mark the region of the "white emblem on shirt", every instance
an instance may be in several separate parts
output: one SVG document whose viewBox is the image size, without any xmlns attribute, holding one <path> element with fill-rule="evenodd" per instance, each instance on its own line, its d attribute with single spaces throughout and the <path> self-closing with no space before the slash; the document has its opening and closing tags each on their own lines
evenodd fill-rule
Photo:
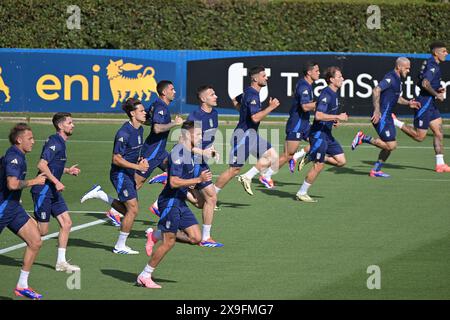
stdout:
<svg viewBox="0 0 450 320">
<path fill-rule="evenodd" d="M 142 137 L 138 136 L 138 143 L 140 146 L 141 142 L 141 138 Z"/>
<path fill-rule="evenodd" d="M 124 142 L 124 138 L 122 137 L 121 137 L 117 140 L 120 142 Z"/>
<path fill-rule="evenodd" d="M 326 103 L 327 102 L 327 98 L 326 97 L 321 100 L 321 101 Z"/>
<path fill-rule="evenodd" d="M 305 90 L 301 93 L 304 95 L 308 95 L 308 90 Z"/>
<path fill-rule="evenodd" d="M 435 72 L 435 68 L 431 68 L 430 71 L 434 73 Z"/>
<path fill-rule="evenodd" d="M 387 77 L 386 82 L 390 83 L 392 81 L 390 80 L 392 79 L 388 78 Z"/>
<path fill-rule="evenodd" d="M 10 162 L 13 164 L 17 164 L 18 166 L 18 160 L 16 159 L 14 159 Z"/>
<path fill-rule="evenodd" d="M 250 103 L 250 104 L 255 105 L 257 104 L 256 101 L 257 100 L 252 100 Z"/>
<path fill-rule="evenodd" d="M 181 163 L 181 159 L 176 159 L 174 162 L 175 164 L 180 165 Z"/>
<path fill-rule="evenodd" d="M 49 147 L 49 148 L 54 151 L 56 150 L 56 146 L 54 145 L 52 146 Z"/>
<path fill-rule="evenodd" d="M 127 190 L 125 189 L 123 192 L 124 196 L 127 197 L 128 197 L 129 194 Z"/>
<path fill-rule="evenodd" d="M 162 110 L 158 112 L 158 114 L 163 115 L 164 115 L 164 111 Z"/>
<path fill-rule="evenodd" d="M 210 128 L 211 127 L 213 127 L 213 119 L 209 119 Z"/>
</svg>

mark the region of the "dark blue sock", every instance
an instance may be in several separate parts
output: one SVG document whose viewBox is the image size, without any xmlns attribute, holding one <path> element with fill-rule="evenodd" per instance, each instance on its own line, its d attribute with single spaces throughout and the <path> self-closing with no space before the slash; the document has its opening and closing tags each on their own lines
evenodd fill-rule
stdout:
<svg viewBox="0 0 450 320">
<path fill-rule="evenodd" d="M 368 144 L 372 143 L 370 142 L 372 139 L 372 137 L 367 135 L 364 135 L 362 139 L 363 144 L 364 143 L 370 143 Z"/>
<path fill-rule="evenodd" d="M 376 171 L 380 171 L 383 164 L 383 162 L 377 161 L 374 166 L 373 170 Z"/>
</svg>

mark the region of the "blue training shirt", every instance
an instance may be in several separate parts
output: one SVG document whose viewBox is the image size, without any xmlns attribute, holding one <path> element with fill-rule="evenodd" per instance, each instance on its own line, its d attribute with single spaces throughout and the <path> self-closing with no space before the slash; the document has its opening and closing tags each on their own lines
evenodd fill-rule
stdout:
<svg viewBox="0 0 450 320">
<path fill-rule="evenodd" d="M 380 102 L 380 111 L 382 115 L 382 119 L 391 114 L 393 108 L 397 103 L 400 96 L 402 92 L 402 83 L 400 78 L 398 74 L 393 70 L 386 74 L 382 80 L 377 86 L 381 89 Z"/>
<path fill-rule="evenodd" d="M 183 145 L 181 144 L 176 144 L 173 148 L 169 156 L 168 163 L 168 170 L 167 168 L 168 176 L 168 183 L 166 184 L 159 197 L 160 200 L 166 200 L 174 202 L 178 201 L 185 201 L 186 197 L 187 197 L 188 187 L 172 188 L 170 184 L 170 176 L 176 176 L 182 179 L 191 179 L 200 176 L 200 166 L 195 164 L 194 163 L 194 154 Z"/>
<path fill-rule="evenodd" d="M 322 90 L 317 102 L 316 112 L 320 112 L 331 115 L 337 115 L 339 111 L 339 105 L 338 96 L 337 92 L 334 92 L 329 86 Z M 311 128 L 311 133 L 319 131 L 330 134 L 334 123 L 333 121 L 322 121 L 314 120 L 313 124 Z"/>
<path fill-rule="evenodd" d="M 66 162 L 66 144 L 64 139 L 58 133 L 49 137 L 43 146 L 40 158 L 45 160 L 48 162 L 48 166 L 52 174 L 60 181 L 63 174 Z M 50 198 L 56 197 L 56 187 L 51 181 L 47 179 L 44 185 L 36 185 L 31 188 L 31 193 L 42 193 L 46 194 Z"/>
<path fill-rule="evenodd" d="M 290 111 L 286 126 L 286 133 L 291 132 L 301 132 L 309 127 L 310 115 L 310 111 L 304 111 L 301 105 L 313 102 L 314 98 L 312 86 L 303 78 L 297 82 L 294 97 Z"/>
<path fill-rule="evenodd" d="M 161 154 L 165 154 L 165 152 L 167 141 L 170 131 L 166 131 L 158 133 L 154 133 L 154 124 L 167 124 L 171 123 L 171 116 L 168 105 L 164 101 L 159 98 L 157 98 L 152 104 L 149 109 L 150 110 L 153 106 L 153 112 L 152 123 L 150 132 L 145 141 L 145 153 L 149 155 L 147 160 L 154 159 L 159 159 Z M 150 116 L 150 112 L 147 112 L 147 116 Z"/>
<path fill-rule="evenodd" d="M 257 132 L 260 122 L 256 123 L 252 120 L 251 116 L 261 111 L 261 105 L 259 93 L 257 90 L 250 86 L 244 90 L 243 94 L 239 95 L 236 99 L 240 104 L 239 114 L 240 113 L 239 121 L 237 125 L 236 129 L 241 129 L 245 131 L 249 129 L 253 129 Z"/>
<path fill-rule="evenodd" d="M 8 149 L 3 157 L 1 157 L 0 168 L 0 219 L 4 213 L 7 208 L 14 208 L 20 204 L 20 200 L 22 192 L 22 190 L 9 190 L 7 186 L 7 177 L 15 177 L 20 180 L 25 180 L 27 169 L 25 154 L 14 145 Z"/>
<path fill-rule="evenodd" d="M 427 97 L 432 96 L 429 92 L 422 87 L 422 80 L 427 79 L 430 83 L 432 88 L 435 90 L 439 89 L 441 86 L 441 72 L 439 64 L 435 60 L 433 56 L 427 60 L 424 61 L 422 65 L 421 70 L 418 76 L 418 85 L 420 88 L 420 96 Z"/>
<path fill-rule="evenodd" d="M 129 162 L 133 163 L 137 163 L 138 161 L 143 143 L 143 128 L 141 125 L 138 129 L 134 128 L 130 121 L 126 121 L 122 126 L 117 132 L 115 137 L 113 150 L 113 154 L 120 154 L 123 158 Z M 134 169 L 119 167 L 112 163 L 110 173 L 124 172 L 129 175 L 134 176 L 135 171 Z"/>
<path fill-rule="evenodd" d="M 206 149 L 212 146 L 215 140 L 215 136 L 218 126 L 218 114 L 217 110 L 213 109 L 209 113 L 205 111 L 199 106 L 199 107 L 190 113 L 187 119 L 189 121 L 194 121 L 196 126 L 201 126 L 202 132 L 202 149 Z"/>
</svg>

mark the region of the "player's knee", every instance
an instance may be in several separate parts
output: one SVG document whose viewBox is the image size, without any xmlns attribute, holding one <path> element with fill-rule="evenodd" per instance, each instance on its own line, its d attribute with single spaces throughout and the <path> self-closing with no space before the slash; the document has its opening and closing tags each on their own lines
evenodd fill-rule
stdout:
<svg viewBox="0 0 450 320">
<path fill-rule="evenodd" d="M 337 165 L 338 167 L 342 167 L 346 165 L 346 159 L 340 159 L 337 161 Z"/>
<path fill-rule="evenodd" d="M 70 230 L 72 226 L 72 222 L 71 219 L 67 219 L 69 220 L 65 220 L 62 225 L 62 227 L 61 225 L 62 229 L 67 230 L 71 231 Z"/>
<path fill-rule="evenodd" d="M 211 204 L 215 204 L 217 201 L 217 195 L 214 191 L 212 194 L 207 196 L 205 199 L 205 201 Z"/>
<path fill-rule="evenodd" d="M 40 236 L 44 236 L 48 234 L 48 229 L 44 230 L 41 229 L 39 230 Z"/>
<path fill-rule="evenodd" d="M 393 145 L 388 145 L 387 147 L 387 151 L 392 151 L 396 149 L 397 148 L 397 144 L 391 144 Z"/>
<path fill-rule="evenodd" d="M 38 251 L 42 246 L 42 239 L 39 237 L 34 238 L 36 239 L 31 240 L 28 244 L 29 248 L 34 251 Z"/>
<path fill-rule="evenodd" d="M 201 236 L 198 232 L 198 234 L 195 234 L 190 237 L 190 240 L 191 244 L 195 245 L 201 242 Z"/>
<path fill-rule="evenodd" d="M 231 167 L 231 171 L 233 175 L 238 175 L 240 173 L 241 169 L 240 167 Z"/>
</svg>

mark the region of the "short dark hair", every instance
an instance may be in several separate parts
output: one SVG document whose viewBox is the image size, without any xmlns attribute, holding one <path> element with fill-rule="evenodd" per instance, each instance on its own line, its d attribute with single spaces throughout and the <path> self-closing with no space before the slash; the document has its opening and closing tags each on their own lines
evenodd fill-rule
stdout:
<svg viewBox="0 0 450 320">
<path fill-rule="evenodd" d="M 263 71 L 265 71 L 265 67 L 261 65 L 256 66 L 252 67 L 249 71 L 249 76 L 251 77 L 258 74 Z"/>
<path fill-rule="evenodd" d="M 164 90 L 170 85 L 174 85 L 173 84 L 171 81 L 167 80 L 161 80 L 157 85 L 157 92 L 160 97 L 162 95 Z"/>
<path fill-rule="evenodd" d="M 447 46 L 442 42 L 438 41 L 431 43 L 429 47 L 430 51 L 431 52 L 435 51 L 433 50 L 439 48 L 443 48 Z"/>
<path fill-rule="evenodd" d="M 137 109 L 137 106 L 142 104 L 142 103 L 139 99 L 129 98 L 122 104 L 122 110 L 126 112 L 127 116 L 131 119 L 131 112 Z"/>
<path fill-rule="evenodd" d="M 59 112 L 53 115 L 52 122 L 57 131 L 59 131 L 59 125 L 60 123 L 65 121 L 67 117 L 72 117 L 71 113 L 67 112 Z"/>
<path fill-rule="evenodd" d="M 31 127 L 26 123 L 18 123 L 12 128 L 11 129 L 9 135 L 9 140 L 11 144 L 11 145 L 15 145 L 17 142 L 17 138 L 21 135 L 27 130 L 32 131 Z"/>
<path fill-rule="evenodd" d="M 336 72 L 339 71 L 341 72 L 341 69 L 339 67 L 335 66 L 331 66 L 326 69 L 325 74 L 324 76 L 327 83 L 330 84 L 330 79 L 335 77 Z"/>
<path fill-rule="evenodd" d="M 188 120 L 184 121 L 181 127 L 183 133 L 183 130 L 187 130 L 187 131 L 195 127 L 195 125 L 194 121 L 193 121 Z"/>
<path fill-rule="evenodd" d="M 203 92 L 209 89 L 213 89 L 214 88 L 210 85 L 204 85 L 200 86 L 197 90 L 197 98 L 200 102 L 201 101 L 200 97 Z"/>
<path fill-rule="evenodd" d="M 303 66 L 302 73 L 303 71 L 304 76 L 306 76 L 309 70 L 310 72 L 314 67 L 314 66 L 318 65 L 318 63 L 314 61 L 307 61 Z"/>
</svg>

